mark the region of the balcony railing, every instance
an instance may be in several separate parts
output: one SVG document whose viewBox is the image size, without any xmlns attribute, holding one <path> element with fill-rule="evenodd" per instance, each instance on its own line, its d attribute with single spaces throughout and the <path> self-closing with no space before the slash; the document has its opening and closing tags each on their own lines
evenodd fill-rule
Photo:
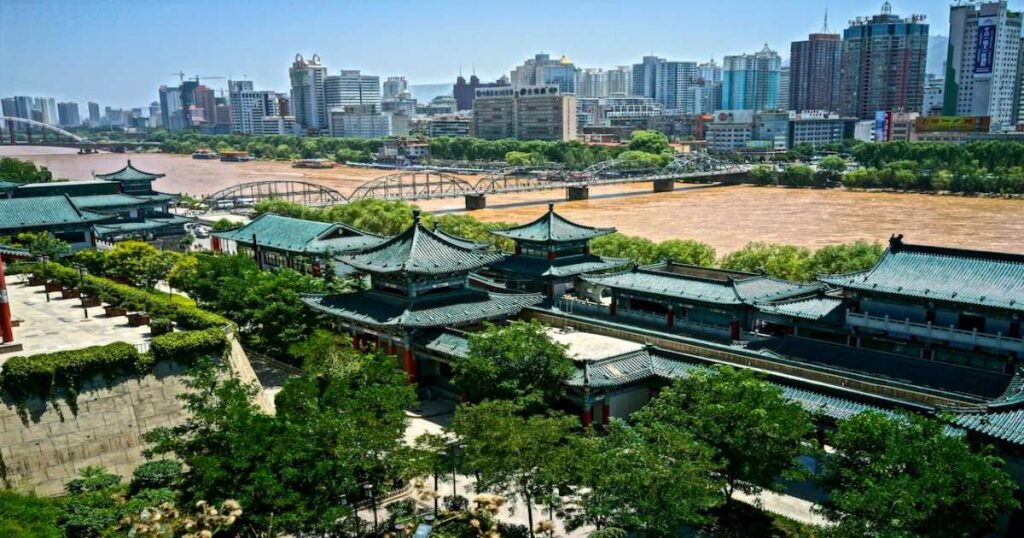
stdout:
<svg viewBox="0 0 1024 538">
<path fill-rule="evenodd" d="M 969 331 L 956 328 L 952 326 L 947 327 L 935 325 L 931 323 L 917 323 L 906 320 L 900 320 L 892 319 L 887 316 L 881 317 L 847 311 L 847 324 L 852 327 L 883 331 L 890 334 L 912 336 L 924 339 L 945 341 L 962 346 L 981 347 L 1009 352 L 1024 353 L 1024 339 L 1004 336 L 1000 333 L 993 334 L 981 332 L 974 330 Z"/>
</svg>

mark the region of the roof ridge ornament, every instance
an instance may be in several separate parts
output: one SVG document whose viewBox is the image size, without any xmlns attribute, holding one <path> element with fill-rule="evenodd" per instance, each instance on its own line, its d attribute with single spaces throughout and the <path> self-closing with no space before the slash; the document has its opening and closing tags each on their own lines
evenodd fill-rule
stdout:
<svg viewBox="0 0 1024 538">
<path fill-rule="evenodd" d="M 904 235 L 902 234 L 892 234 L 889 241 L 890 250 L 894 252 L 898 252 L 904 245 L 903 241 Z"/>
</svg>

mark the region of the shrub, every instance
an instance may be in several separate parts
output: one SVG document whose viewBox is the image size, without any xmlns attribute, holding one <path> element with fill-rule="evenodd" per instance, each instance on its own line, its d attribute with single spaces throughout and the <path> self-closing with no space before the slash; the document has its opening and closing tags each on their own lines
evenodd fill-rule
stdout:
<svg viewBox="0 0 1024 538">
<path fill-rule="evenodd" d="M 176 485 L 182 475 L 182 467 L 180 463 L 176 461 L 167 459 L 161 459 L 144 463 L 137 467 L 133 473 L 131 484 L 132 491 L 137 492 L 141 490 L 149 489 L 170 488 Z"/>
<path fill-rule="evenodd" d="M 199 357 L 223 350 L 226 342 L 225 334 L 221 328 L 211 328 L 199 331 L 174 332 L 154 337 L 151 342 L 151 352 L 155 360 L 173 360 L 191 365 Z"/>
</svg>

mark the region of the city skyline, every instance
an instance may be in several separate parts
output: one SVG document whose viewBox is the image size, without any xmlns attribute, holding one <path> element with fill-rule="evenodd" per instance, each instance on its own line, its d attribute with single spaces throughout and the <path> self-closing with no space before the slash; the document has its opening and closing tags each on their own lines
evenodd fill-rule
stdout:
<svg viewBox="0 0 1024 538">
<path fill-rule="evenodd" d="M 85 4 L 9 1 L 0 10 L 0 63 L 6 70 L 0 89 L 2 95 L 48 95 L 60 101 L 95 101 L 116 106 L 143 106 L 157 99 L 156 87 L 178 83 L 176 72 L 253 80 L 258 87 L 286 91 L 289 86 L 287 68 L 296 53 L 320 55 L 333 76 L 343 69 L 357 69 L 382 78 L 405 75 L 411 86 L 452 83 L 460 71 L 467 77 L 474 71 L 485 81 L 494 80 L 537 52 L 569 56 L 579 68 L 604 68 L 632 64 L 648 53 L 674 60 L 699 61 L 758 50 L 766 43 L 786 58 L 791 43 L 820 28 L 826 7 L 832 31 L 840 32 L 852 18 L 877 13 L 882 5 L 848 0 L 824 2 L 797 1 L 778 6 L 731 0 L 705 5 L 682 5 L 658 1 L 589 3 L 585 18 L 579 18 L 579 2 L 562 2 L 552 6 L 535 2 L 485 6 L 452 0 L 425 14 L 415 10 L 415 3 L 400 1 L 377 4 L 323 5 L 302 1 L 287 8 L 294 17 L 274 18 L 273 24 L 249 29 L 241 25 L 218 29 L 217 40 L 202 38 L 209 26 L 162 24 L 186 12 L 189 2 L 170 4 L 99 2 Z M 948 3 L 905 0 L 893 3 L 893 11 L 902 15 L 925 14 L 935 36 L 948 32 Z M 238 2 L 202 6 L 204 17 L 229 19 Z M 722 20 L 722 24 L 658 25 L 643 13 L 659 13 L 658 20 Z M 247 11 L 277 9 L 277 2 L 245 3 Z M 360 25 L 335 25 L 345 20 L 367 21 Z M 139 41 L 159 40 L 159 45 L 137 46 Z M 215 89 L 226 87 L 226 81 L 218 80 L 209 85 Z M 449 26 L 435 40 L 430 34 L 445 25 Z M 756 23 L 754 32 L 736 13 Z M 604 32 L 609 39 L 591 39 Z"/>
</svg>

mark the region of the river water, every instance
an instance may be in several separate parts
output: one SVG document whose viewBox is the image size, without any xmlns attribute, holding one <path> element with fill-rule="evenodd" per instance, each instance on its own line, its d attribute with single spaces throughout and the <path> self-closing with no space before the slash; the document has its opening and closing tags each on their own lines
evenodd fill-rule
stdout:
<svg viewBox="0 0 1024 538">
<path fill-rule="evenodd" d="M 648 184 L 591 188 L 591 200 L 565 202 L 562 190 L 487 197 L 488 208 L 471 214 L 484 221 L 527 222 L 546 211 L 543 201 L 559 201 L 559 213 L 580 223 L 598 226 L 614 226 L 624 233 L 656 240 L 696 238 L 713 246 L 721 254 L 738 249 L 751 240 L 795 244 L 812 248 L 860 239 L 883 242 L 893 233 L 903 233 L 909 242 L 1024 253 L 1024 200 L 906 194 L 764 188 L 748 186 L 710 187 L 678 187 L 677 192 L 652 194 Z M 159 191 L 197 195 L 210 194 L 228 186 L 253 181 L 284 179 L 301 179 L 333 188 L 346 195 L 368 180 L 385 175 L 387 171 L 341 167 L 328 170 L 293 169 L 288 163 L 254 161 L 245 163 L 193 160 L 190 156 L 152 153 L 76 155 L 73 151 L 54 148 L 0 148 L 0 156 L 15 156 L 48 167 L 58 178 L 89 179 L 93 173 L 117 171 L 129 157 L 138 169 L 167 174 L 154 184 Z M 463 199 L 422 201 L 418 204 L 427 211 L 450 211 L 462 209 Z M 471 184 L 480 178 L 469 177 Z"/>
</svg>

